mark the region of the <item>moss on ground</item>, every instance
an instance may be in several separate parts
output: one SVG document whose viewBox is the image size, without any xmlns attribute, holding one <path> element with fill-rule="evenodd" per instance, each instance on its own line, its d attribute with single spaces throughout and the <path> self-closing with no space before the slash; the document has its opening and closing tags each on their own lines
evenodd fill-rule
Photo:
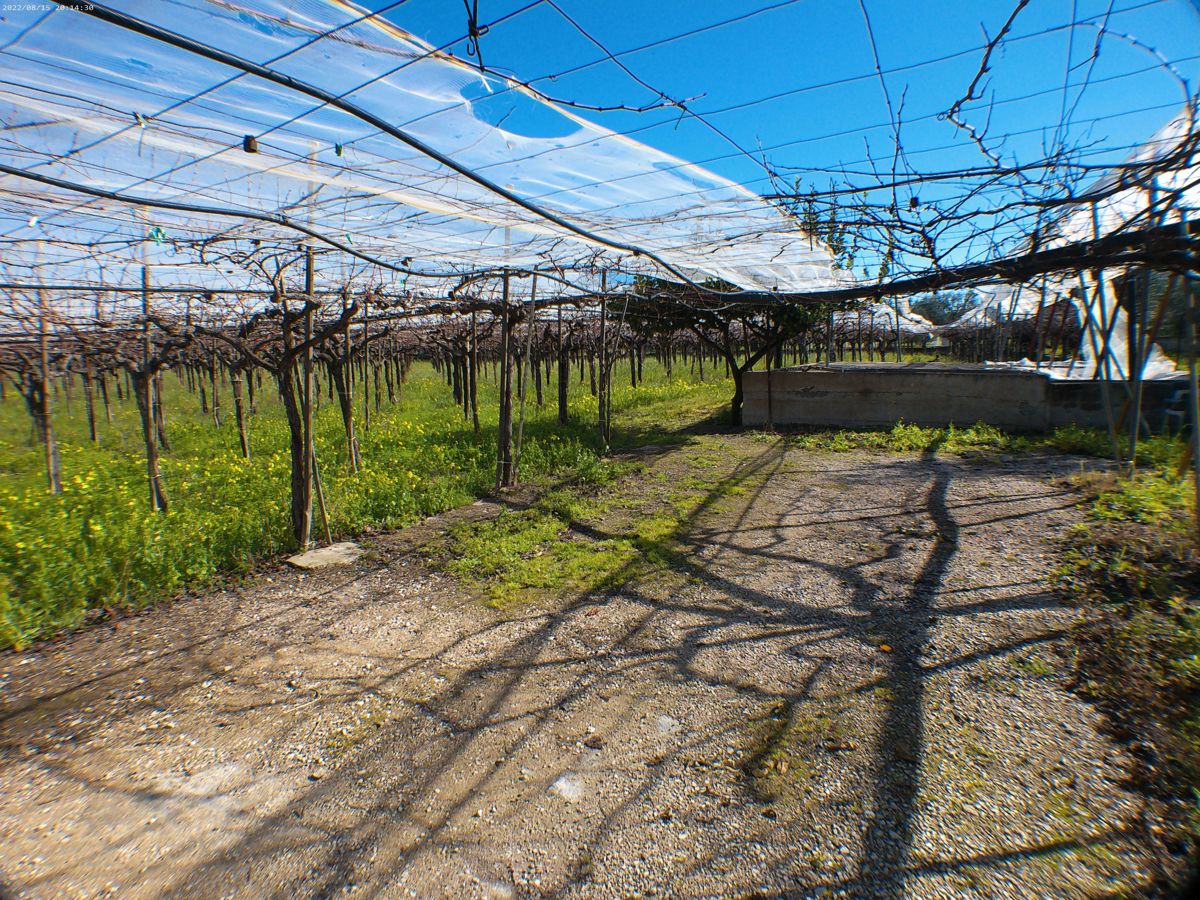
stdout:
<svg viewBox="0 0 1200 900">
<path fill-rule="evenodd" d="M 685 453 L 666 464 L 671 471 L 648 471 L 645 466 L 625 461 L 602 461 L 589 475 L 546 491 L 527 508 L 502 510 L 496 517 L 453 527 L 443 540 L 428 547 L 426 556 L 438 567 L 461 578 L 497 607 L 537 597 L 539 593 L 592 592 L 608 590 L 630 580 L 650 576 L 684 582 L 688 572 L 681 550 L 681 541 L 699 514 L 726 499 L 744 494 L 750 485 L 766 477 L 758 471 L 732 472 L 742 455 L 726 451 L 722 457 L 711 457 L 712 465 L 697 469 L 691 465 L 696 455 Z M 682 464 L 688 474 L 675 469 Z"/>
</svg>

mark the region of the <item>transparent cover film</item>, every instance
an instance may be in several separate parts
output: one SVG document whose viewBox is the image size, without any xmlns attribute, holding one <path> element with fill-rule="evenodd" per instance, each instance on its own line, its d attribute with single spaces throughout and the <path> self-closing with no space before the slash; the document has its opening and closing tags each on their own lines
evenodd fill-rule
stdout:
<svg viewBox="0 0 1200 900">
<path fill-rule="evenodd" d="M 692 278 L 719 278 L 746 289 L 800 291 L 832 286 L 845 277 L 832 267 L 830 254 L 782 211 L 730 180 L 591 123 L 519 86 L 444 55 L 390 22 L 344 2 L 253 0 L 111 0 L 110 8 L 320 88 L 351 102 L 477 174 L 598 237 L 592 241 L 535 214 L 356 116 L 294 89 L 62 6 L 44 10 L 18 5 L 0 24 L 4 161 L 24 171 L 136 198 L 285 216 L 362 253 L 432 276 L 510 266 L 664 273 L 644 257 L 604 247 L 606 240 L 647 249 Z M 226 290 L 262 285 L 235 265 L 211 264 L 239 242 L 295 242 L 304 236 L 283 224 L 125 204 L 10 175 L 0 178 L 0 227 L 5 232 L 5 277 L 133 286 L 148 262 L 161 282 Z M 323 254 L 318 283 L 333 288 L 365 267 L 345 254 Z M 444 279 L 415 275 L 409 286 L 444 292 Z"/>
</svg>

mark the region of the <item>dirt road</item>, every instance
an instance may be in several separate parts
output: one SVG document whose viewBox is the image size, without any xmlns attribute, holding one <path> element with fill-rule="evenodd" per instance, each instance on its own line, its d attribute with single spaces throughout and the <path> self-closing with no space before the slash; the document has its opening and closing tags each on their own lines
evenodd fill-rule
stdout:
<svg viewBox="0 0 1200 900">
<path fill-rule="evenodd" d="M 691 520 L 671 573 L 639 577 L 606 594 L 551 598 L 494 610 L 423 565 L 418 548 L 442 521 L 371 542 L 372 553 L 354 567 L 308 576 L 279 568 L 240 588 L 179 602 L 0 659 L 0 876 L 17 897 L 223 898 L 380 897 L 1095 897 L 1146 880 L 1142 803 L 1123 787 L 1131 762 L 1102 733 L 1098 714 L 1067 689 L 1059 647 L 1076 614 L 1059 606 L 1047 586 L 1059 533 L 1078 518 L 1077 500 L 1059 478 L 1079 463 L 1053 456 L 1004 459 L 803 453 L 783 441 L 708 435 L 663 455 L 622 489 L 684 476 L 701 453 L 724 491 Z M 491 514 L 483 504 L 448 517 Z"/>
</svg>

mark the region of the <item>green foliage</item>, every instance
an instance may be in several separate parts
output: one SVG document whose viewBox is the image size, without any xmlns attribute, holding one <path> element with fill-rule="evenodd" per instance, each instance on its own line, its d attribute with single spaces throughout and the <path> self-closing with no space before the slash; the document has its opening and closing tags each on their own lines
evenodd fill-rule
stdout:
<svg viewBox="0 0 1200 900">
<path fill-rule="evenodd" d="M 923 296 L 911 303 L 912 311 L 922 316 L 935 325 L 942 325 L 960 318 L 977 301 L 977 295 L 970 291 L 944 291 Z"/>
<path fill-rule="evenodd" d="M 1118 523 L 1134 522 L 1157 526 L 1167 534 L 1173 533 L 1188 523 L 1188 497 L 1191 486 L 1183 481 L 1166 476 L 1160 471 L 1140 472 L 1121 482 L 1119 488 L 1103 492 L 1094 502 L 1090 514 L 1096 520 Z"/>
<path fill-rule="evenodd" d="M 1129 478 L 1078 478 L 1093 494 L 1086 522 L 1074 529 L 1057 582 L 1066 596 L 1089 612 L 1088 621 L 1077 633 L 1079 667 L 1085 689 L 1106 709 L 1118 732 L 1147 749 L 1139 774 L 1144 787 L 1168 801 L 1177 838 L 1185 843 L 1200 835 L 1193 797 L 1194 786 L 1200 782 L 1200 557 L 1197 553 L 1194 494 L 1190 479 L 1176 479 L 1170 461 L 1178 456 L 1179 444 L 1164 442 L 1148 445 L 1148 457 L 1164 461 Z"/>
<path fill-rule="evenodd" d="M 241 459 L 227 388 L 223 423 L 218 428 L 173 376 L 167 376 L 165 412 L 172 446 L 161 461 L 172 509 L 166 516 L 150 513 L 137 413 L 132 400 L 118 401 L 110 383 L 114 422 L 101 421 L 99 446 L 90 444 L 78 384 L 71 402 L 61 391 L 54 404 L 65 485 L 59 497 L 46 492 L 41 449 L 34 444 L 23 403 L 11 393 L 0 409 L 0 645 L 20 646 L 80 623 L 92 608 L 132 608 L 227 575 L 247 572 L 259 560 L 289 549 L 287 428 L 272 383 L 265 380 L 257 394 L 258 413 L 250 417 L 251 462 Z M 333 534 L 351 537 L 371 529 L 399 527 L 487 494 L 494 478 L 496 388 L 485 381 L 479 387 L 485 426 L 477 435 L 453 402 L 448 387 L 427 363 L 416 364 L 398 402 L 372 412 L 370 429 L 358 428 L 364 464 L 357 474 L 349 472 L 345 440 L 337 404 L 325 396 L 316 417 L 315 439 Z M 574 493 L 548 495 L 534 513 L 501 523 L 510 529 L 492 569 L 499 579 L 555 527 L 586 519 L 591 492 L 612 487 L 628 470 L 598 457 L 595 400 L 574 376 L 570 388 L 571 422 L 561 427 L 552 400 L 541 407 L 529 400 L 521 469 L 524 479 L 571 473 Z M 687 428 L 718 417 L 732 389 L 727 378 L 697 379 L 680 366 L 671 379 L 650 359 L 637 389 L 621 378 L 624 360 L 614 365 L 615 448 L 685 441 Z M 967 429 L 925 429 L 903 423 L 886 432 L 821 432 L 789 438 L 815 450 L 879 449 L 897 451 L 1015 450 L 1031 446 L 1031 439 L 1008 436 L 981 424 Z M 658 553 L 688 504 L 654 512 L 620 546 L 556 551 L 511 582 L 591 584 L 635 553 Z M 1053 440 L 1064 449 L 1104 451 L 1103 439 L 1083 431 L 1058 434 Z M 1174 500 L 1154 495 L 1165 511 Z"/>
<path fill-rule="evenodd" d="M 967 451 L 983 451 L 1012 452 L 1031 449 L 1037 446 L 1038 439 L 1009 434 L 985 423 L 978 423 L 967 428 L 948 427 L 924 427 L 899 421 L 891 430 L 858 431 L 846 430 L 825 430 L 802 433 L 792 436 L 794 444 L 806 449 L 839 452 L 858 450 L 877 450 L 899 452 L 926 452 L 939 451 L 951 453 Z"/>
<path fill-rule="evenodd" d="M 1057 449 L 1065 453 L 1071 453 L 1101 457 L 1111 455 L 1112 449 L 1110 440 L 1106 432 L 1098 429 L 1084 428 L 1072 425 L 1058 428 L 1051 439 L 1051 444 Z"/>
<path fill-rule="evenodd" d="M 1058 428 L 1048 440 L 1048 446 L 1065 453 L 1102 457 L 1112 457 L 1112 442 L 1105 430 L 1071 425 Z M 1155 436 L 1141 439 L 1138 444 L 1135 459 L 1137 465 L 1159 469 L 1174 463 L 1183 451 L 1184 445 L 1178 438 L 1165 436 Z M 1126 440 L 1122 438 L 1120 444 L 1122 451 L 1126 451 Z"/>
<path fill-rule="evenodd" d="M 530 509 L 516 511 L 504 510 L 494 519 L 472 523 L 452 530 L 445 545 L 435 552 L 435 561 L 484 591 L 494 605 L 506 604 L 527 597 L 533 591 L 601 591 L 665 561 L 672 540 L 692 506 L 686 504 L 639 516 L 629 526 L 607 536 L 592 532 L 605 513 L 630 503 L 631 494 L 615 482 L 620 469 L 607 466 L 613 480 L 598 494 L 592 481 L 549 492 Z"/>
<path fill-rule="evenodd" d="M 90 608 L 134 608 L 223 575 L 246 572 L 258 560 L 290 549 L 287 429 L 272 382 L 264 380 L 250 424 L 251 462 L 241 459 L 228 389 L 223 389 L 224 419 L 220 428 L 199 411 L 199 400 L 168 374 L 164 409 L 172 448 L 161 461 L 172 509 L 165 515 L 151 514 L 136 409 L 132 401 L 119 402 L 110 383 L 114 422 L 107 425 L 100 407 L 100 445 L 90 444 L 78 384 L 69 409 L 62 393 L 54 401 L 65 485 L 60 497 L 47 493 L 41 450 L 31 442 L 27 412 L 12 393 L 0 406 L 0 644 L 19 646 L 81 623 Z M 356 475 L 349 472 L 344 434 L 336 402 L 324 395 L 316 418 L 315 439 L 333 534 L 352 537 L 369 529 L 398 527 L 475 499 L 491 490 L 496 462 L 495 385 L 480 382 L 480 407 L 486 424 L 478 436 L 464 419 L 445 384 L 427 363 L 415 365 L 397 403 L 372 412 L 370 429 L 358 425 L 364 466 Z M 641 387 L 614 384 L 615 444 L 623 446 L 668 438 L 668 429 L 711 415 L 730 393 L 728 380 L 669 379 L 650 361 Z M 525 478 L 570 471 L 586 484 L 608 484 L 617 471 L 598 457 L 595 433 L 596 402 L 576 380 L 571 386 L 571 423 L 559 426 L 552 399 L 540 408 L 529 398 L 521 470 Z"/>
<path fill-rule="evenodd" d="M 531 508 L 517 511 L 505 510 L 492 519 L 473 522 L 453 529 L 443 544 L 430 550 L 432 561 L 476 587 L 496 606 L 533 596 L 535 592 L 599 591 L 653 572 L 676 578 L 680 538 L 701 509 L 744 491 L 744 485 L 724 475 L 731 462 L 727 455 L 719 465 L 705 466 L 694 457 L 685 459 L 688 474 L 653 472 L 628 463 L 600 462 L 601 477 L 579 477 L 571 484 L 545 492 Z"/>
</svg>

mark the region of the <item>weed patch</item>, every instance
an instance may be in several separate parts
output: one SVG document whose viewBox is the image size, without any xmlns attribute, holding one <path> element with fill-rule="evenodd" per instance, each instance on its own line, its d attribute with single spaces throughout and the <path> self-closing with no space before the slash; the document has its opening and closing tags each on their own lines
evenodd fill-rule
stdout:
<svg viewBox="0 0 1200 900">
<path fill-rule="evenodd" d="M 1076 632 L 1079 676 L 1083 691 L 1104 708 L 1118 737 L 1127 740 L 1139 761 L 1138 776 L 1142 787 L 1161 804 L 1174 829 L 1168 843 L 1177 855 L 1164 863 L 1164 878 L 1179 877 L 1199 837 L 1196 789 L 1200 782 L 1200 558 L 1197 553 L 1190 483 L 1175 478 L 1167 464 L 1129 478 L 1081 478 L 1076 482 L 1093 496 L 1087 520 L 1072 531 L 1057 583 L 1067 597 L 1089 612 L 1088 622 Z M 1161 454 L 1167 462 L 1174 454 Z"/>
<path fill-rule="evenodd" d="M 118 400 L 110 382 L 112 422 L 101 421 L 99 444 L 90 442 L 82 403 L 56 402 L 54 414 L 65 488 L 57 497 L 46 492 L 42 452 L 33 442 L 23 401 L 11 393 L 0 405 L 0 578 L 0 647 L 21 646 L 82 623 L 91 609 L 137 608 L 223 576 L 248 572 L 258 561 L 290 549 L 288 436 L 282 408 L 268 379 L 259 386 L 256 411 L 249 418 L 250 461 L 241 458 L 236 427 L 228 414 L 219 427 L 179 379 L 168 375 L 164 385 L 166 429 L 172 446 L 162 454 L 162 469 L 172 509 L 164 515 L 149 510 L 137 410 L 131 398 Z M 485 426 L 476 434 L 442 378 L 428 363 L 417 362 L 395 401 L 373 410 L 369 428 L 357 425 L 364 466 L 351 473 L 339 408 L 321 391 L 315 422 L 315 439 L 332 531 L 336 539 L 403 526 L 486 495 L 494 482 L 496 423 L 485 413 L 499 402 L 495 384 L 480 382 L 479 400 Z M 570 475 L 579 485 L 603 489 L 630 470 L 601 459 L 595 430 L 595 400 L 583 385 L 571 384 L 569 423 L 561 425 L 554 405 L 528 404 L 521 467 L 525 478 Z M 642 385 L 613 387 L 616 447 L 684 440 L 673 431 L 714 415 L 730 394 L 729 381 L 670 378 L 651 361 Z M 525 568 L 547 568 L 531 582 L 550 584 L 563 577 L 592 585 L 591 564 L 569 547 Z M 544 517 L 568 520 L 583 517 L 584 510 L 563 508 L 507 523 L 502 557 L 522 556 L 520 531 L 530 529 L 544 537 L 557 526 Z M 489 555 L 481 550 L 471 558 L 484 565 Z M 564 575 L 549 570 L 561 562 Z"/>
</svg>

